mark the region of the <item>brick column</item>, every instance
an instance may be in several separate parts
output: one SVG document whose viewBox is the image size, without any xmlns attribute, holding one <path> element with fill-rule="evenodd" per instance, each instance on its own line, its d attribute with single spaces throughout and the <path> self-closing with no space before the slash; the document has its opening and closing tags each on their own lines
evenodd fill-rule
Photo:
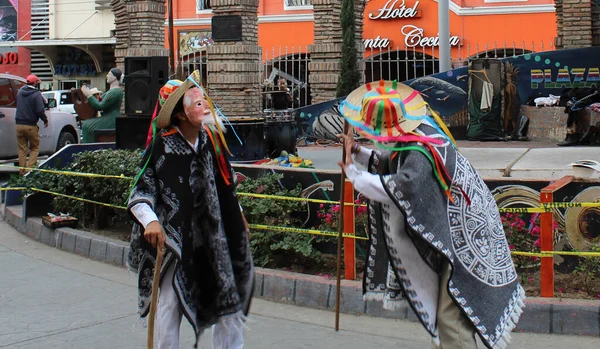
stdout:
<svg viewBox="0 0 600 349">
<path fill-rule="evenodd" d="M 555 0 L 558 35 L 556 41 L 556 48 L 579 48 L 592 46 L 593 42 L 592 23 L 592 5 L 591 0 Z M 598 25 L 598 20 L 593 22 Z"/>
<path fill-rule="evenodd" d="M 340 0 L 313 0 L 314 24 L 314 45 L 310 45 L 308 48 L 311 55 L 311 60 L 309 64 L 309 81 L 311 89 L 311 95 L 313 104 L 330 100 L 335 98 L 339 74 L 341 70 L 340 63 L 342 48 L 342 32 L 340 20 L 341 10 L 342 5 Z M 364 50 L 362 39 L 363 16 L 364 10 L 364 1 L 354 1 L 356 23 L 355 28 L 356 42 L 359 60 L 358 65 L 358 70 L 364 71 L 364 60 L 362 59 Z M 361 82 L 364 78 L 364 74 L 361 74 Z"/>
<path fill-rule="evenodd" d="M 115 49 L 115 54 L 116 66 L 123 71 L 124 69 L 124 57 L 126 56 L 128 44 L 129 18 L 125 4 L 122 0 L 112 0 L 110 4 L 115 17 L 115 36 L 116 40 Z"/>
<path fill-rule="evenodd" d="M 311 55 L 309 65 L 310 74 L 309 79 L 312 103 L 314 104 L 330 100 L 335 98 L 338 79 L 340 71 L 340 62 L 342 50 L 342 37 L 340 20 L 341 8 L 341 0 L 312 0 L 314 17 L 314 45 L 309 45 L 308 49 Z"/>
<path fill-rule="evenodd" d="M 257 17 L 259 0 L 212 0 L 211 5 L 214 18 L 223 15 L 240 15 L 242 19 L 242 40 L 235 42 L 216 42 L 207 48 L 208 62 L 207 67 L 208 93 L 227 117 L 257 117 L 262 116 L 261 103 L 260 76 L 260 55 L 261 49 L 258 45 L 258 32 Z"/>
<path fill-rule="evenodd" d="M 600 46 L 600 4 L 596 3 L 598 4 L 594 5 L 592 4 L 591 16 L 592 14 L 592 45 L 595 46 Z"/>
<path fill-rule="evenodd" d="M 115 57 L 118 68 L 124 69 L 123 64 L 125 56 L 136 56 L 140 57 L 157 56 L 167 56 L 169 51 L 165 47 L 165 28 L 164 24 L 165 18 L 166 8 L 164 0 L 113 0 L 111 3 L 112 9 L 115 14 L 115 22 L 116 26 L 115 33 L 117 40 L 115 51 Z"/>
</svg>

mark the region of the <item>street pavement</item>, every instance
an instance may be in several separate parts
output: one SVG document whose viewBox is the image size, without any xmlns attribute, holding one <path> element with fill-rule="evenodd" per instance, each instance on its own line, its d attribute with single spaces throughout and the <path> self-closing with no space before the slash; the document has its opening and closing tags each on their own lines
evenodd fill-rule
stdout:
<svg viewBox="0 0 600 349">
<path fill-rule="evenodd" d="M 0 264 L 4 269 L 0 274 L 0 348 L 84 348 L 89 349 L 146 348 L 146 329 L 136 316 L 136 276 L 122 268 L 94 261 L 40 244 L 17 232 L 4 221 L 0 221 Z M 304 308 L 254 299 L 245 339 L 247 349 L 279 348 L 283 349 L 310 348 L 384 349 L 393 348 L 418 349 L 429 348 L 430 339 L 418 323 L 364 316 L 341 315 L 339 333 L 333 329 L 334 317 L 333 312 Z M 514 333 L 511 348 L 561 348 L 596 349 L 600 344 L 599 337 L 567 336 Z M 193 348 L 193 331 L 184 319 L 182 330 L 182 348 Z M 201 348 L 211 348 L 208 332 L 201 341 Z"/>
</svg>

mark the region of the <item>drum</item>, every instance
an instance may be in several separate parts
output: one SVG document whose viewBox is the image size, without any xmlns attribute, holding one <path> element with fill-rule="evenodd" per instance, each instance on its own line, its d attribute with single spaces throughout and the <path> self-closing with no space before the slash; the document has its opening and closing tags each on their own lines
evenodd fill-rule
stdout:
<svg viewBox="0 0 600 349">
<path fill-rule="evenodd" d="M 281 152 L 285 150 L 290 154 L 295 154 L 297 150 L 296 148 L 297 136 L 297 126 L 295 121 L 291 120 L 285 121 L 274 121 L 266 123 L 266 144 L 267 156 L 270 158 L 276 158 L 280 156 Z"/>
<path fill-rule="evenodd" d="M 264 127 L 265 123 L 263 118 L 246 118 L 234 117 L 229 119 L 231 126 L 225 122 L 227 132 L 225 133 L 225 137 L 228 147 L 232 154 L 230 161 L 235 162 L 245 162 L 249 163 L 264 159 Z M 235 131 L 242 142 L 242 145 L 232 130 L 232 125 Z"/>
</svg>

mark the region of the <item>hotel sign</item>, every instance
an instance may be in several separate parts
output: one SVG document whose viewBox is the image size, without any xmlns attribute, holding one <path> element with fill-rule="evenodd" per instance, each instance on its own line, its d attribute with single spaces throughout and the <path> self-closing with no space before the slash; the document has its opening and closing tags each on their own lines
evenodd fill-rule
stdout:
<svg viewBox="0 0 600 349">
<path fill-rule="evenodd" d="M 407 7 L 404 0 L 388 0 L 384 6 L 376 11 L 369 13 L 368 18 L 372 20 L 411 19 L 420 17 L 419 5 L 420 1 L 417 0 L 412 7 Z M 434 37 L 426 36 L 423 28 L 408 24 L 401 27 L 400 30 L 404 37 L 404 43 L 406 47 L 434 47 L 439 45 L 439 36 Z M 377 37 L 364 40 L 364 46 L 368 49 L 383 49 L 390 46 L 391 41 L 388 37 L 377 36 Z M 450 36 L 450 46 L 458 46 L 460 43 L 460 38 L 457 36 Z"/>
</svg>

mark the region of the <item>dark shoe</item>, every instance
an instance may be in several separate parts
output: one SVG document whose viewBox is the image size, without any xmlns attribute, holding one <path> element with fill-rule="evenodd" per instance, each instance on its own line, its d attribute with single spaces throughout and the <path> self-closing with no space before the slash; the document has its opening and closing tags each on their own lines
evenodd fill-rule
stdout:
<svg viewBox="0 0 600 349">
<path fill-rule="evenodd" d="M 571 134 L 567 134 L 566 138 L 564 141 L 557 144 L 559 146 L 571 146 L 578 145 L 580 140 L 581 140 L 581 133 L 573 133 Z"/>
</svg>

